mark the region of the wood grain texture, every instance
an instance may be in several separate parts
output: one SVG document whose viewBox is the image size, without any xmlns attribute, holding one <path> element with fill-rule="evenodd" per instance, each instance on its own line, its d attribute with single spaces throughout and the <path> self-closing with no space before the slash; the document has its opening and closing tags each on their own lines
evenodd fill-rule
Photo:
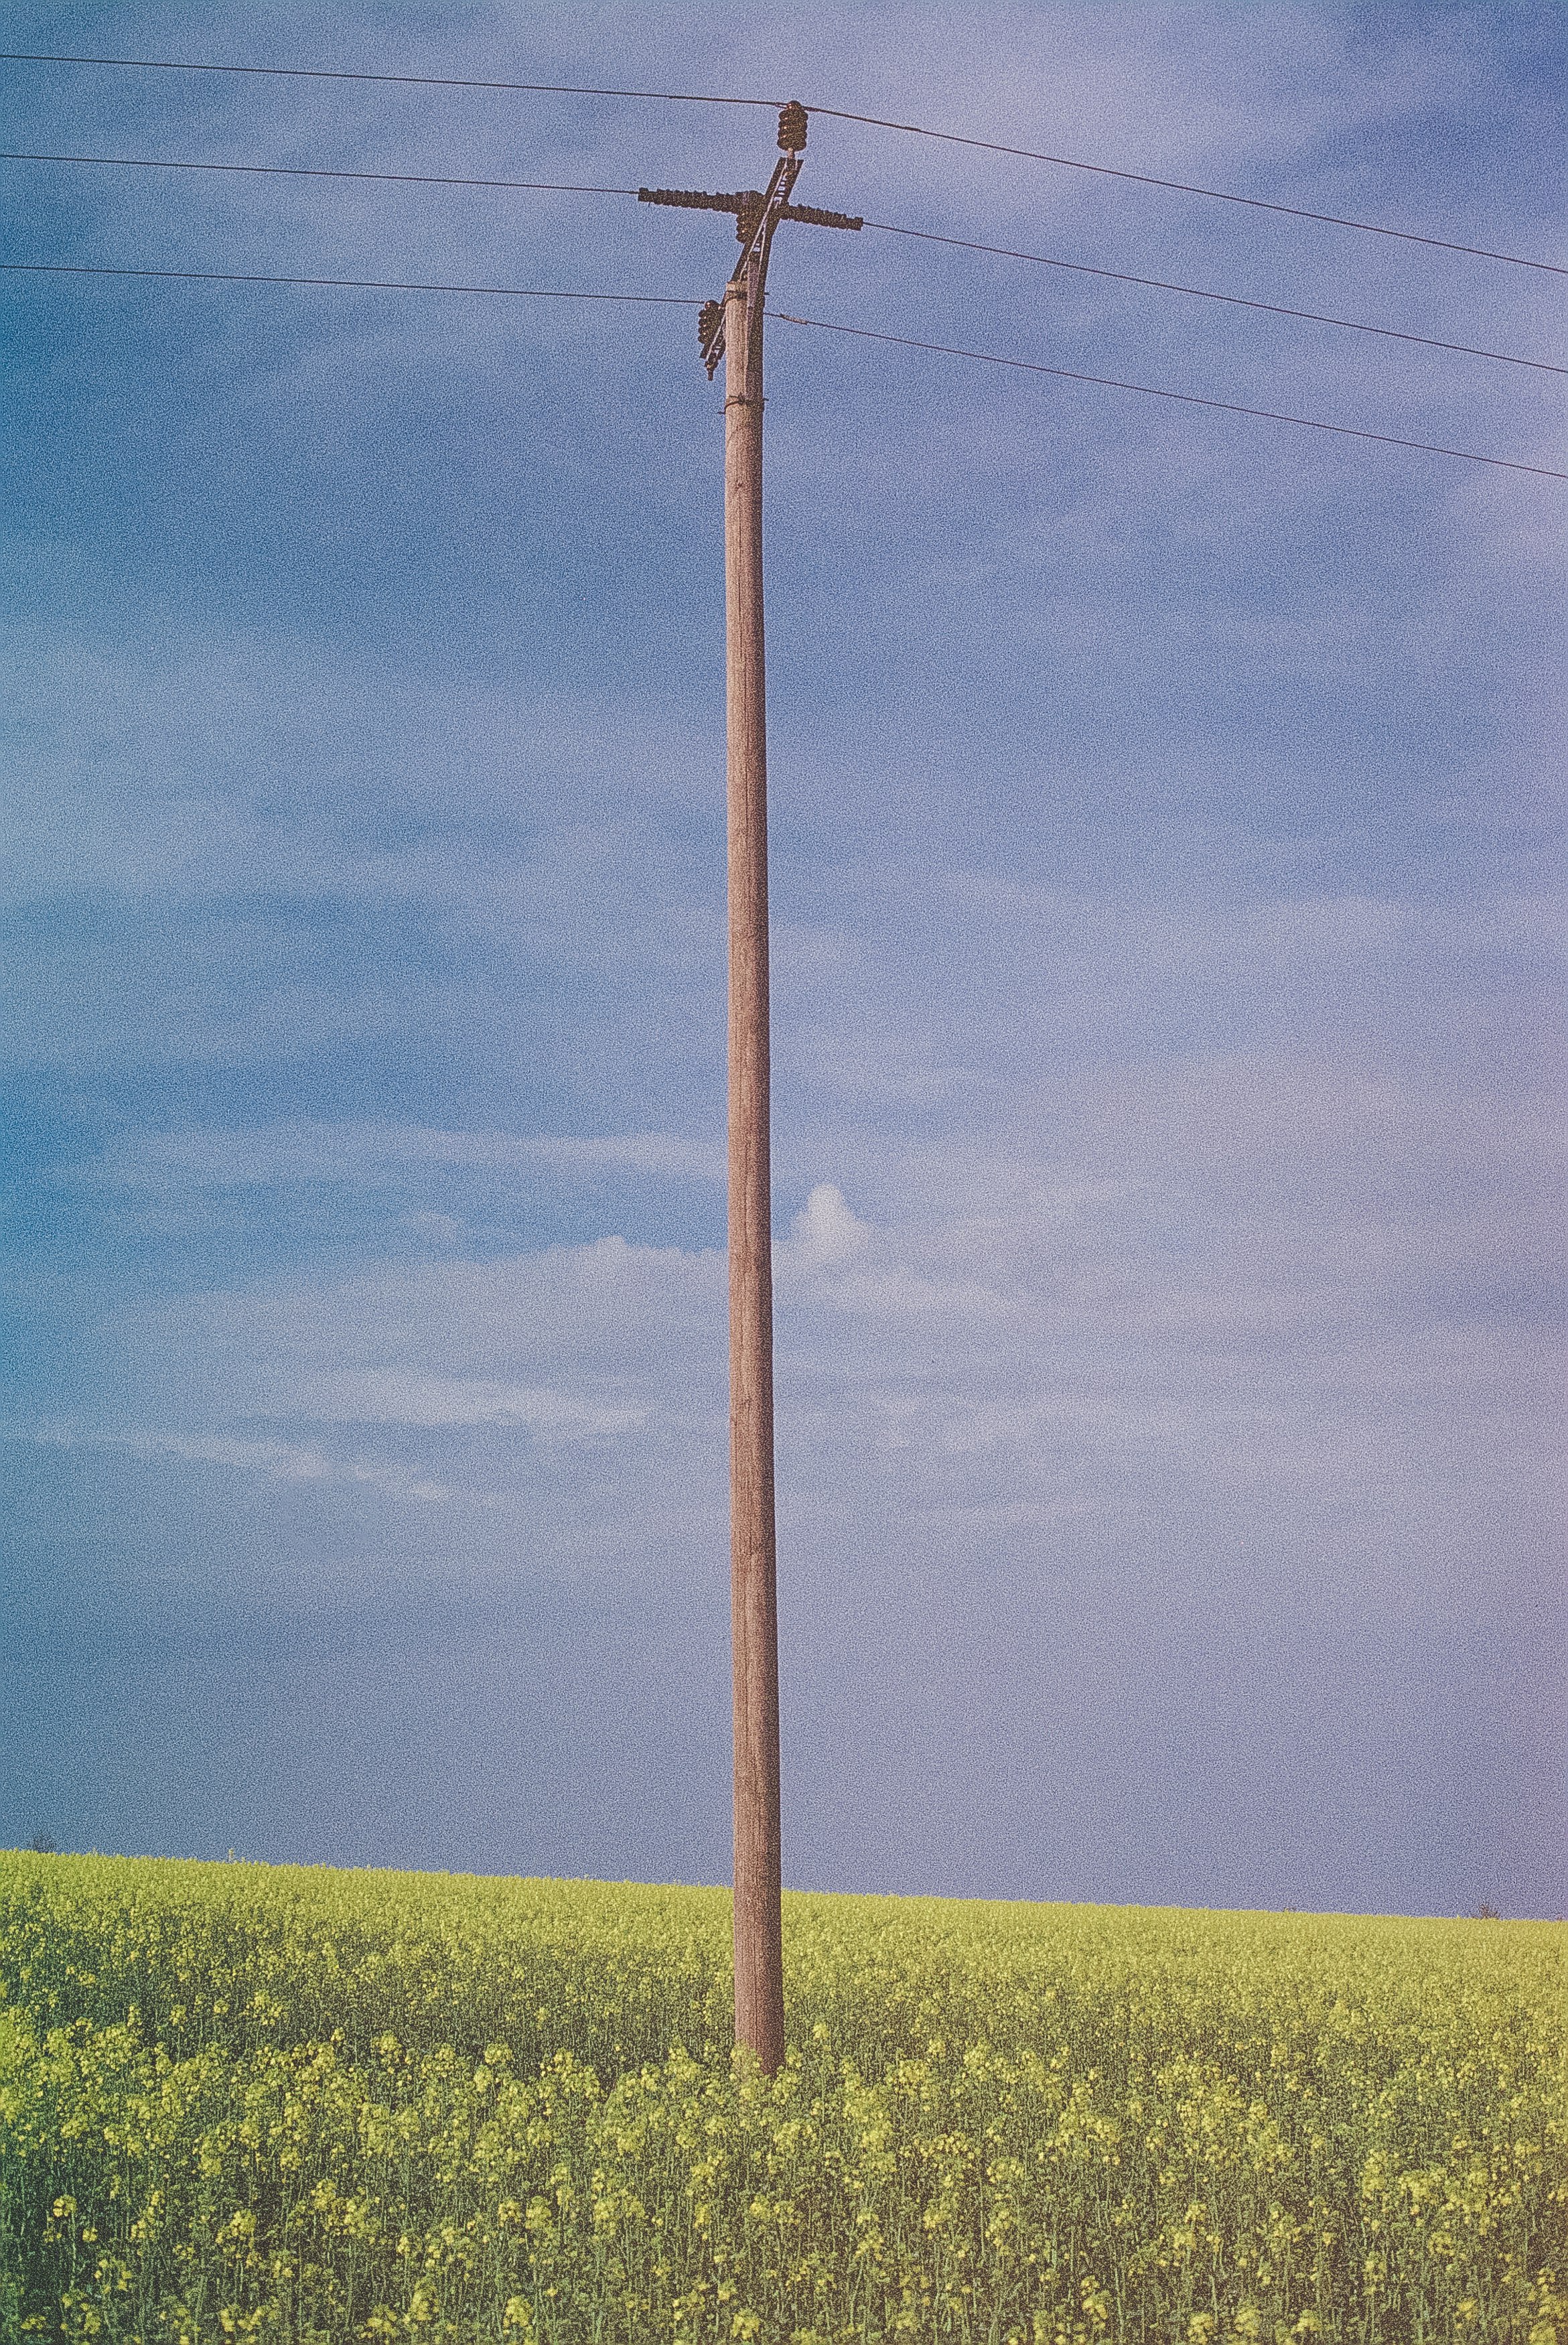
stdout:
<svg viewBox="0 0 1568 2345">
<path fill-rule="evenodd" d="M 780 1777 L 774 1460 L 766 739 L 762 542 L 763 409 L 761 326 L 754 270 L 726 294 L 725 506 L 728 901 L 728 1133 L 734 1804 L 734 1964 L 736 2037 L 773 2074 L 783 2061 Z"/>
</svg>

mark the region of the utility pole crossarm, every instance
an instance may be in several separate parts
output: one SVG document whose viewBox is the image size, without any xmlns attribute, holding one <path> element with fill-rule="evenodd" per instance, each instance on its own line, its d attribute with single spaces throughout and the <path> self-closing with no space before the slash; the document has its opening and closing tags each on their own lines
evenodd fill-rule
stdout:
<svg viewBox="0 0 1568 2345">
<path fill-rule="evenodd" d="M 724 435 L 728 967 L 728 1227 L 730 1354 L 731 1558 L 734 1809 L 734 2036 L 771 2075 L 783 2065 L 784 2045 L 782 1943 L 782 1867 L 774 1431 L 768 878 L 763 574 L 763 313 L 768 256 L 781 221 L 858 230 L 861 219 L 790 202 L 806 145 L 807 110 L 794 100 L 780 111 L 777 159 L 765 189 L 731 193 L 640 188 L 640 202 L 733 214 L 741 251 L 722 299 L 703 304 L 698 338 L 709 380 L 725 360 Z"/>
<path fill-rule="evenodd" d="M 807 135 L 807 110 L 797 99 L 780 109 L 778 140 L 781 152 L 766 189 L 723 193 L 682 189 L 638 188 L 638 201 L 652 205 L 733 214 L 742 250 L 730 281 L 731 289 L 752 276 L 749 289 L 753 331 L 759 331 L 768 259 L 776 227 L 783 221 L 859 232 L 865 226 L 862 217 L 793 203 L 789 199 L 802 167 Z M 700 349 L 711 381 L 725 353 L 724 301 L 704 303 L 699 323 Z"/>
<path fill-rule="evenodd" d="M 760 209 L 764 200 L 761 190 L 748 190 L 732 194 L 677 189 L 638 188 L 637 200 L 647 204 L 739 214 L 750 208 Z M 777 217 L 807 224 L 855 230 L 864 228 L 864 218 L 818 208 L 794 205 L 785 201 L 775 206 Z"/>
</svg>

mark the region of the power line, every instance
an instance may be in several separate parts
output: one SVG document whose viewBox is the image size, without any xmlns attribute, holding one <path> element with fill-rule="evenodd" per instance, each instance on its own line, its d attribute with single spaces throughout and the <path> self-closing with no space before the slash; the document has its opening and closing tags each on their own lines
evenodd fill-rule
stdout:
<svg viewBox="0 0 1568 2345">
<path fill-rule="evenodd" d="M 1344 426 L 1274 411 L 1264 411 L 1173 390 L 1100 377 L 1013 357 L 945 345 L 773 310 L 770 315 L 781 321 L 916 350 L 1196 405 L 1255 419 L 1275 421 L 1320 431 L 1453 457 L 1476 463 L 1568 482 L 1568 472 L 1354 427 Z"/>
<path fill-rule="evenodd" d="M 840 108 L 812 105 L 806 110 L 822 117 L 873 127 L 1195 196 L 1557 274 L 1568 276 L 1568 265 L 1471 246 L 1457 241 L 1124 168 Z M 774 109 L 782 102 L 774 97 L 604 87 L 237 63 L 0 52 L 0 61 L 199 73 L 217 73 L 548 95 L 562 95 Z"/>
<path fill-rule="evenodd" d="M 485 178 L 217 161 L 42 153 L 0 149 L 0 162 L 9 160 L 141 168 L 295 177 L 506 190 L 576 192 L 635 198 L 637 188 L 603 187 L 583 183 L 550 183 Z"/>
<path fill-rule="evenodd" d="M 79 264 L 39 264 L 8 260 L 0 261 L 0 269 L 29 273 L 53 273 L 169 280 L 480 295 L 702 308 L 700 298 L 565 289 L 542 289 L 423 280 L 369 280 L 253 272 L 222 272 Z"/>
<path fill-rule="evenodd" d="M 814 115 L 894 130 L 978 149 L 1234 204 L 1555 274 L 1568 276 L 1568 265 L 1488 249 L 1377 223 L 1310 210 L 1303 208 L 1067 157 L 835 108 L 814 106 L 807 109 Z"/>
<path fill-rule="evenodd" d="M 1275 411 L 1259 410 L 1204 396 L 1094 375 L 1037 362 L 774 311 L 780 321 L 902 347 L 1191 404 L 1259 420 L 1269 420 L 1553 479 L 1568 480 L 1568 472 Z M 82 264 L 46 264 L 0 260 L 0 270 L 191 282 L 213 282 L 580 300 L 702 309 L 699 298 L 607 291 L 475 285 L 428 280 L 371 280 L 266 273 L 183 270 Z"/>
<path fill-rule="evenodd" d="M 203 73 L 215 73 L 532 94 L 564 95 L 775 109 L 783 102 L 774 98 L 560 85 L 541 85 L 528 82 L 235 63 L 0 52 L 0 61 Z"/>
<path fill-rule="evenodd" d="M 1568 365 L 1454 342 L 1402 330 L 1164 280 L 894 223 L 865 221 L 865 226 L 884 232 L 1109 280 L 1400 340 L 1427 348 L 1566 375 Z M 511 191 L 570 192 L 620 197 L 636 197 L 638 189 L 586 183 L 538 182 L 483 177 L 424 174 L 180 158 L 153 158 L 0 150 L 0 160 L 288 177 Z"/>
<path fill-rule="evenodd" d="M 867 219 L 864 224 L 869 228 L 1124 283 L 1170 292 L 1401 340 L 1426 347 L 1567 375 L 1568 365 L 1463 345 L 1401 330 L 1309 311 L 1304 310 L 1166 280 L 1158 280 L 1097 266 L 995 246 L 963 238 Z"/>
</svg>

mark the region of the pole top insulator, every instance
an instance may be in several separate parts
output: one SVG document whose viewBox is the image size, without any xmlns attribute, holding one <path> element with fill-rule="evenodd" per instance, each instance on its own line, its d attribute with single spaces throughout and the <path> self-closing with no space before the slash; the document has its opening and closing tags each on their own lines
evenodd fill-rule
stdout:
<svg viewBox="0 0 1568 2345">
<path fill-rule="evenodd" d="M 790 154 L 801 154 L 806 148 L 808 122 L 807 110 L 799 99 L 791 99 L 780 111 L 778 127 L 778 145 L 781 151 Z"/>
</svg>

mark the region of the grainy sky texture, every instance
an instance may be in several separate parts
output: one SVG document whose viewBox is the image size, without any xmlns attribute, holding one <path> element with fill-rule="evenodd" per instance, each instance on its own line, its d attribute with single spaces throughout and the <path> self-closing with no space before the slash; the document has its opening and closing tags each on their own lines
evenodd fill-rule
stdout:
<svg viewBox="0 0 1568 2345">
<path fill-rule="evenodd" d="M 787 1880 L 796 1885 L 1211 1904 L 1557 1914 L 1564 1910 L 1558 862 L 1562 482 L 776 324 L 770 333 L 768 558 L 774 862 L 776 1231 Z M 728 1870 L 724 1329 L 721 419 L 687 310 L 8 274 L 6 1088 L 11 1142 L 1 1842 L 716 1881 Z M 1523 255 L 1568 259 L 1556 199 L 1566 21 L 1552 5 L 394 6 L 9 6 L 5 46 L 804 97 Z M 793 229 L 775 252 L 775 308 L 1563 468 L 1562 377 L 895 236 Z M 602 195 L 512 193 L 5 161 L 7 259 L 712 295 L 731 266 L 730 223 Z M 819 117 L 799 197 L 882 220 L 1565 363 L 1564 278 Z M 774 150 L 768 110 L 10 64 L 6 149 L 717 189 L 761 183 Z"/>
</svg>

